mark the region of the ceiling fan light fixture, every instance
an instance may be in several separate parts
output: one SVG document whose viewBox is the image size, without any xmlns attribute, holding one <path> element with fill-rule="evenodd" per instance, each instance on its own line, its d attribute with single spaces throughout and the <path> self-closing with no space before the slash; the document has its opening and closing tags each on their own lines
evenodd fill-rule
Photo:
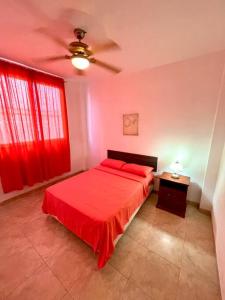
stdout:
<svg viewBox="0 0 225 300">
<path fill-rule="evenodd" d="M 74 67 L 80 70 L 84 70 L 88 68 L 90 64 L 89 60 L 88 59 L 84 57 L 76 56 L 77 57 L 72 57 L 71 62 Z"/>
</svg>

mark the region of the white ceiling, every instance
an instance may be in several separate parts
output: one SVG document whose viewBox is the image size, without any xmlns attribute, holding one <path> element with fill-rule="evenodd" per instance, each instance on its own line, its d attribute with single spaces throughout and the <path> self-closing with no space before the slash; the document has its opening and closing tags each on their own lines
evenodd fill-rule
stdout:
<svg viewBox="0 0 225 300">
<path fill-rule="evenodd" d="M 121 47 L 121 51 L 112 51 L 96 55 L 95 57 L 122 67 L 125 72 L 142 70 L 190 58 L 225 49 L 225 0 L 219 0 L 123 0 L 84 0 L 80 1 L 70 0 L 0 0 L 0 56 L 24 63 L 28 65 L 66 77 L 74 75 L 73 69 L 69 61 L 41 63 L 34 60 L 40 58 L 52 55 L 62 55 L 67 53 L 63 48 L 45 36 L 37 32 L 38 27 L 46 27 L 51 32 L 62 38 L 68 43 L 73 40 L 73 28 L 78 26 L 88 30 L 86 41 L 93 46 L 103 41 L 108 37 L 118 43 Z M 87 72 L 94 76 L 100 73 L 105 74 L 105 71 L 101 71 L 97 66 L 92 66 Z M 68 13 L 68 9 L 75 9 L 72 13 Z"/>
</svg>

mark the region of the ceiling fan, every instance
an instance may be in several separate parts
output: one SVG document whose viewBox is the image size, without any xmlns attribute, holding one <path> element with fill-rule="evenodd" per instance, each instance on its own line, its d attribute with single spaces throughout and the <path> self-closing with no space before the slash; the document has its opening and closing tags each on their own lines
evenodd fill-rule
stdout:
<svg viewBox="0 0 225 300">
<path fill-rule="evenodd" d="M 111 41 L 99 47 L 92 51 L 88 45 L 81 41 L 85 38 L 86 31 L 80 28 L 75 28 L 74 33 L 77 40 L 73 41 L 68 45 L 62 40 L 46 31 L 44 28 L 39 28 L 39 32 L 49 36 L 55 40 L 59 44 L 68 50 L 72 54 L 70 55 L 54 56 L 41 59 L 41 61 L 56 61 L 65 59 L 70 60 L 72 64 L 76 69 L 79 75 L 83 75 L 84 70 L 88 68 L 90 64 L 94 64 L 98 66 L 106 69 L 114 73 L 118 73 L 121 72 L 121 69 L 117 67 L 97 59 L 92 56 L 94 53 L 111 49 L 116 48 L 118 49 L 119 47 L 115 42 Z"/>
</svg>

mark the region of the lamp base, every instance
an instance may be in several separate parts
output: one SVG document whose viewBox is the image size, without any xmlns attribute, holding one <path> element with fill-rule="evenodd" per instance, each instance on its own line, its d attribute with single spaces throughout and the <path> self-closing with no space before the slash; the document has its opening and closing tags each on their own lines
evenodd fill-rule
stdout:
<svg viewBox="0 0 225 300">
<path fill-rule="evenodd" d="M 170 176 L 175 179 L 179 179 L 181 177 L 176 173 L 174 173 Z"/>
</svg>

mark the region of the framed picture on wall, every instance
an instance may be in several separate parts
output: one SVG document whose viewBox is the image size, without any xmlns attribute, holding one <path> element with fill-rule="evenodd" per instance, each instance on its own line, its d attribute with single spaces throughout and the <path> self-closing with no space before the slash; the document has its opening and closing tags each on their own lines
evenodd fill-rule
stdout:
<svg viewBox="0 0 225 300">
<path fill-rule="evenodd" d="M 123 135 L 138 135 L 138 124 L 139 114 L 137 113 L 133 113 L 135 114 L 123 114 Z"/>
</svg>

